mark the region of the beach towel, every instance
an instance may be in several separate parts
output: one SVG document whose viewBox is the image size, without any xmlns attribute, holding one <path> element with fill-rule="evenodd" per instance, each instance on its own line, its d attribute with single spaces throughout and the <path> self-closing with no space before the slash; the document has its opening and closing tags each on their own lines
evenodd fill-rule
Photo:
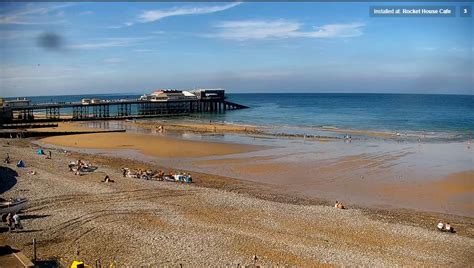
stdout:
<svg viewBox="0 0 474 268">
<path fill-rule="evenodd" d="M 23 160 L 19 160 L 17 164 L 17 167 L 22 168 L 26 167 L 26 166 Z"/>
</svg>

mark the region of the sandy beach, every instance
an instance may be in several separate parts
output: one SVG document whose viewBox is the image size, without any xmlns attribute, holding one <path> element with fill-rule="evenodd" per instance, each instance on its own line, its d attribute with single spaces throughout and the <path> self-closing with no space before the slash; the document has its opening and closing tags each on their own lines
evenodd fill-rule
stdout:
<svg viewBox="0 0 474 268">
<path fill-rule="evenodd" d="M 12 159 L 23 159 L 28 167 L 21 170 L 9 164 L 2 168 L 2 180 L 12 180 L 4 173 L 9 169 L 18 173 L 14 186 L 2 194 L 6 197 L 29 196 L 30 205 L 24 216 L 25 231 L 16 233 L 1 233 L 1 241 L 22 249 L 28 256 L 31 251 L 31 241 L 33 237 L 39 241 L 38 256 L 44 260 L 54 260 L 65 266 L 77 257 L 93 264 L 98 258 L 104 263 L 114 260 L 121 266 L 126 265 L 248 265 L 252 264 L 252 255 L 258 255 L 260 265 L 287 265 L 310 266 L 325 264 L 350 265 L 467 265 L 473 262 L 474 236 L 471 218 L 405 211 L 382 211 L 358 208 L 338 210 L 320 200 L 302 199 L 283 194 L 270 185 L 253 183 L 200 173 L 194 173 L 195 183 L 190 185 L 125 178 L 121 177 L 120 166 L 139 167 L 150 167 L 138 161 L 75 153 L 65 154 L 59 150 L 53 150 L 53 160 L 35 154 L 36 146 L 24 140 L 13 141 L 1 140 L 1 147 L 10 153 Z M 78 158 L 91 161 L 100 167 L 97 171 L 80 177 L 68 172 L 67 162 Z M 435 222 L 449 218 L 459 231 L 455 234 L 440 233 L 434 229 Z M 100 183 L 105 173 L 114 179 L 115 183 Z M 29 170 L 35 170 L 38 175 L 27 175 Z"/>
<path fill-rule="evenodd" d="M 118 121 L 119 126 L 134 126 L 125 133 L 97 133 L 49 137 L 39 140 L 36 144 L 130 159 L 135 159 L 152 164 L 159 164 L 174 169 L 184 169 L 267 184 L 282 188 L 296 196 L 316 198 L 327 200 L 342 200 L 350 205 L 391 208 L 405 208 L 466 216 L 474 215 L 472 200 L 474 185 L 470 179 L 474 176 L 474 171 L 471 166 L 472 150 L 466 150 L 462 144 L 438 143 L 422 143 L 378 140 L 374 142 L 358 141 L 348 143 L 341 140 L 326 141 L 319 139 L 308 139 L 293 137 L 273 137 L 269 140 L 264 131 L 254 126 L 180 122 L 146 121 Z M 107 129 L 90 128 L 76 123 L 63 123 L 54 129 L 66 131 L 73 129 L 87 131 Z M 161 125 L 167 130 L 162 134 L 154 130 Z M 219 133 L 215 134 L 212 125 L 219 125 Z M 244 132 L 246 128 L 253 129 L 250 133 Z"/>
<path fill-rule="evenodd" d="M 345 153 L 341 156 L 303 161 L 313 149 L 342 151 L 341 142 L 314 142 L 302 144 L 303 151 L 297 150 L 299 141 L 291 141 L 291 152 L 281 146 L 273 146 L 184 139 L 175 133 L 214 132 L 214 128 L 204 125 L 164 126 L 174 135 L 161 135 L 126 132 L 120 133 L 97 133 L 49 137 L 38 139 L 4 139 L 0 141 L 3 151 L 8 152 L 14 162 L 22 158 L 28 166 L 22 170 L 11 164 L 2 166 L 2 197 L 28 196 L 30 205 L 23 215 L 26 231 L 1 234 L 1 243 L 15 246 L 31 257 L 32 238 L 39 240 L 39 258 L 66 266 L 76 258 L 92 264 L 99 259 L 104 263 L 115 261 L 119 266 L 158 265 L 179 265 L 192 266 L 253 264 L 252 256 L 257 255 L 259 265 L 285 265 L 312 266 L 325 264 L 346 265 L 467 265 L 473 262 L 474 239 L 472 195 L 472 170 L 454 173 L 440 179 L 411 183 L 390 179 L 386 176 L 394 173 L 390 166 L 413 153 L 408 149 L 375 154 L 354 149 L 356 154 Z M 122 177 L 121 167 L 144 169 L 180 170 L 192 173 L 195 182 L 191 185 L 170 182 L 150 181 Z M 100 167 L 95 171 L 79 177 L 68 171 L 67 163 L 79 159 L 87 160 Z M 262 135 L 258 129 L 247 130 L 247 126 L 221 125 L 218 131 L 225 134 Z M 423 204 L 441 206 L 455 199 L 458 211 L 464 211 L 461 215 L 424 210 Z M 74 123 L 62 123 L 57 127 L 40 131 L 91 131 L 98 130 Z M 438 221 L 449 221 L 457 230 L 456 234 L 440 233 L 434 228 Z M 333 208 L 332 197 L 324 192 L 346 197 L 343 201 L 350 209 L 340 210 Z M 397 206 L 378 206 L 374 194 L 383 194 L 384 200 L 397 203 Z M 54 155 L 51 160 L 34 153 L 40 146 Z M 114 183 L 100 182 L 106 174 L 113 179 Z M 418 210 L 406 209 L 411 204 L 419 204 Z M 148 122 L 145 129 L 154 128 Z M 34 170 L 36 175 L 27 174 Z"/>
</svg>

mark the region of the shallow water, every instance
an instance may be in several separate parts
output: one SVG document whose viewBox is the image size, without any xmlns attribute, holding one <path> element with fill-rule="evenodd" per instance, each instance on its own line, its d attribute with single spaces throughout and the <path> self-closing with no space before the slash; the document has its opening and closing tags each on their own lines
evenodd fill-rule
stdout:
<svg viewBox="0 0 474 268">
<path fill-rule="evenodd" d="M 380 131 L 390 133 L 398 133 L 415 139 L 422 137 L 435 141 L 465 141 L 474 138 L 474 95 L 424 95 L 402 94 L 294 94 L 228 94 L 228 100 L 249 106 L 249 109 L 216 113 L 194 114 L 188 117 L 177 119 L 197 122 L 209 122 L 209 120 L 231 124 L 244 124 L 264 126 L 272 133 L 277 133 L 317 135 L 332 135 L 340 138 L 345 133 L 327 131 L 321 132 L 321 128 L 330 128 L 338 130 L 350 129 L 370 131 Z M 134 94 L 106 95 L 49 96 L 37 97 L 29 97 L 33 103 L 52 102 L 64 102 L 79 101 L 83 98 L 116 99 L 126 99 L 140 97 Z M 69 114 L 73 111 L 64 111 Z M 172 118 L 167 120 L 177 120 Z"/>
<path fill-rule="evenodd" d="M 453 186 L 469 189 L 467 193 L 462 190 L 455 192 L 446 192 L 441 188 L 434 186 L 451 176 L 473 170 L 474 149 L 469 146 L 467 142 L 447 141 L 426 142 L 402 137 L 396 139 L 354 138 L 351 143 L 343 140 L 321 141 L 299 138 L 252 136 L 237 134 L 203 134 L 188 132 L 168 132 L 164 134 L 120 121 L 116 122 L 110 121 L 105 123 L 101 122 L 87 122 L 89 126 L 115 128 L 126 128 L 129 132 L 151 135 L 165 135 L 187 140 L 197 140 L 262 145 L 270 146 L 271 148 L 254 152 L 230 155 L 172 159 L 143 156 L 139 153 L 133 153 L 133 158 L 179 169 L 183 169 L 231 177 L 246 180 L 283 186 L 291 194 L 334 200 L 339 199 L 348 203 L 372 206 L 402 207 L 470 216 L 474 216 L 474 211 L 472 207 L 474 181 L 452 181 Z"/>
</svg>

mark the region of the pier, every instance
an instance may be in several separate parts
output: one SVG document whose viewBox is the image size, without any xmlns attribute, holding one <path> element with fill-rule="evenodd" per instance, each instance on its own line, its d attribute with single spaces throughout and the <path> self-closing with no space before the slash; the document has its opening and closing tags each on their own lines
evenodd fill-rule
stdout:
<svg viewBox="0 0 474 268">
<path fill-rule="evenodd" d="M 145 95 L 138 99 L 105 100 L 93 99 L 84 99 L 79 102 L 69 102 L 47 103 L 30 104 L 27 100 L 10 101 L 10 105 L 2 105 L 2 115 L 0 119 L 1 125 L 10 126 L 17 124 L 46 122 L 69 121 L 98 120 L 108 120 L 141 118 L 185 115 L 196 113 L 214 112 L 218 113 L 232 110 L 248 108 L 249 107 L 225 100 L 224 90 L 201 90 L 186 94 L 182 91 L 172 90 L 157 91 L 149 95 Z"/>
</svg>

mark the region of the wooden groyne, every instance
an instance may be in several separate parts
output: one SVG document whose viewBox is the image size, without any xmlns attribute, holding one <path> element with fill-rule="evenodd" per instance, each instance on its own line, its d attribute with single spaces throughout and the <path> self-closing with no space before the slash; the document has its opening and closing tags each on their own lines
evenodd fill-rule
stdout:
<svg viewBox="0 0 474 268">
<path fill-rule="evenodd" d="M 12 123 L 8 124 L 3 124 L 2 127 L 4 129 L 23 129 L 42 128 L 49 128 L 58 127 L 58 124 L 56 123 Z"/>
<path fill-rule="evenodd" d="M 0 130 L 0 138 L 20 138 L 41 137 L 53 136 L 68 135 L 86 134 L 103 133 L 107 133 L 126 132 L 126 130 L 122 129 L 118 130 L 108 130 L 86 131 L 37 131 L 15 130 Z"/>
</svg>

